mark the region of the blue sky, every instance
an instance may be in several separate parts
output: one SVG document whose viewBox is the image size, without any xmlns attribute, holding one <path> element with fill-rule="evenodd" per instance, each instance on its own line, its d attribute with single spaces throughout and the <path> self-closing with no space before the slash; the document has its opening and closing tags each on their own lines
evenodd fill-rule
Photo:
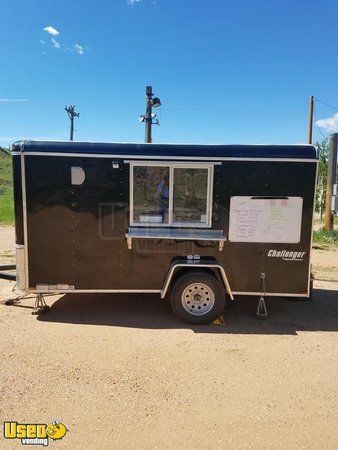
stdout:
<svg viewBox="0 0 338 450">
<path fill-rule="evenodd" d="M 0 47 L 0 145 L 6 145 L 20 138 L 67 139 L 69 134 L 69 120 L 63 107 L 74 103 L 81 116 L 76 122 L 75 140 L 140 142 L 144 141 L 144 126 L 137 120 L 145 106 L 145 84 L 151 84 L 164 105 L 156 111 L 161 125 L 154 128 L 154 142 L 251 143 L 302 143 L 306 141 L 308 99 L 311 95 L 332 105 L 338 105 L 338 4 L 336 0 L 233 1 L 211 0 L 101 0 L 95 2 L 91 0 L 10 0 L 1 2 L 0 9 L 2 43 Z M 321 122 L 323 135 L 338 129 L 338 111 L 318 102 L 316 106 L 316 116 Z M 319 129 L 315 126 L 315 139 L 323 139 Z"/>
</svg>

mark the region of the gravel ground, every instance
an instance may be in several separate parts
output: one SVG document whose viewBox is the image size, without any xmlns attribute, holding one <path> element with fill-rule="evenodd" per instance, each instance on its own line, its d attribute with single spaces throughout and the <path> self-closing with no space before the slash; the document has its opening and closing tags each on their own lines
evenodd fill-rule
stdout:
<svg viewBox="0 0 338 450">
<path fill-rule="evenodd" d="M 338 449 L 338 307 L 337 282 L 327 280 L 338 280 L 338 251 L 316 249 L 312 258 L 316 276 L 314 302 L 274 299 L 268 301 L 270 317 L 266 322 L 253 318 L 254 300 L 249 298 L 241 298 L 226 308 L 224 325 L 196 326 L 185 325 L 173 316 L 168 304 L 156 296 L 106 295 L 73 295 L 46 297 L 51 309 L 48 314 L 38 317 L 30 315 L 33 299 L 27 299 L 11 307 L 0 305 L 1 366 L 0 371 L 0 408 L 2 420 L 47 423 L 56 418 L 61 419 L 69 429 L 63 440 L 50 443 L 51 447 L 63 449 L 170 449 L 229 449 L 248 448 L 271 449 Z M 0 227 L 0 262 L 12 262 L 14 233 L 11 227 Z M 0 294 L 2 298 L 10 297 L 12 283 L 0 280 Z M 22 448 L 19 441 L 7 441 L 0 437 L 3 449 Z"/>
</svg>

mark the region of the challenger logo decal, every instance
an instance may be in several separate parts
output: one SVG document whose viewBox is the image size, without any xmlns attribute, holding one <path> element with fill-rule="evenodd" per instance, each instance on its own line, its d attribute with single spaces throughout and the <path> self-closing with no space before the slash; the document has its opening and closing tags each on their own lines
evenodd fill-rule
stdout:
<svg viewBox="0 0 338 450">
<path fill-rule="evenodd" d="M 270 249 L 268 252 L 267 256 L 269 257 L 276 258 L 280 258 L 287 261 L 303 261 L 304 255 L 308 252 L 298 251 L 280 250 Z"/>
</svg>

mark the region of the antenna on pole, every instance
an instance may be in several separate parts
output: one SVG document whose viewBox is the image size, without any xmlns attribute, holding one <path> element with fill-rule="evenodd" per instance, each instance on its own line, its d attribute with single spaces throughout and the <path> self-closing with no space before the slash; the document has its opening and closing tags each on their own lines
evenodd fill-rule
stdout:
<svg viewBox="0 0 338 450">
<path fill-rule="evenodd" d="M 74 131 L 74 118 L 80 116 L 80 113 L 75 112 L 75 105 L 65 106 L 66 113 L 67 112 L 71 122 L 70 129 L 70 141 L 73 141 Z"/>
</svg>

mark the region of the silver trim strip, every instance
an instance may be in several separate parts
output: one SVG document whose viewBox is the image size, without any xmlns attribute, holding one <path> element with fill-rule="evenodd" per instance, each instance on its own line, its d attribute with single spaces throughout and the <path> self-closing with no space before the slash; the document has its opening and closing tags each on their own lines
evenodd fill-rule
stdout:
<svg viewBox="0 0 338 450">
<path fill-rule="evenodd" d="M 22 291 L 20 292 L 25 292 L 26 288 L 25 281 L 26 283 L 25 260 L 25 246 L 20 244 L 15 244 L 16 258 L 15 256 L 16 262 L 16 274 L 17 290 Z"/>
<path fill-rule="evenodd" d="M 130 227 L 147 228 L 154 228 L 152 227 L 161 228 L 187 228 L 210 229 L 211 225 L 206 225 L 203 223 L 185 222 L 181 222 L 163 223 L 155 223 L 147 222 L 149 223 L 143 222 L 145 223 L 139 222 L 132 222 L 134 223 L 130 223 Z"/>
<path fill-rule="evenodd" d="M 173 233 L 172 235 L 168 234 L 160 234 L 161 229 L 151 228 L 147 234 L 137 233 L 138 228 L 130 227 L 128 231 L 125 235 L 126 238 L 135 239 L 161 239 L 184 240 L 209 241 L 222 242 L 226 242 L 227 238 L 223 235 L 216 236 L 215 233 L 216 232 L 222 233 L 222 230 L 212 230 L 208 229 L 198 230 L 192 230 L 197 234 L 192 235 L 190 230 L 182 229 L 184 230 L 177 230 L 170 228 L 169 231 L 180 231 L 182 234 L 176 233 L 178 234 Z M 140 230 L 144 231 L 144 228 L 140 228 Z M 199 232 L 204 233 L 198 235 Z M 208 234 L 208 232 L 213 234 Z"/>
<path fill-rule="evenodd" d="M 312 219 L 311 236 L 310 241 L 309 258 L 309 262 L 308 281 L 308 298 L 310 295 L 311 273 L 311 258 L 313 241 L 314 223 L 315 214 L 316 196 L 316 192 L 318 177 L 318 168 L 319 164 L 317 164 L 316 167 L 316 174 L 314 187 L 313 204 L 313 214 Z"/>
<path fill-rule="evenodd" d="M 22 194 L 23 217 L 24 233 L 24 243 L 25 261 L 24 260 L 25 289 L 28 290 L 29 289 L 28 256 L 28 240 L 27 217 L 27 212 L 26 193 L 26 189 L 25 166 L 25 156 L 22 152 L 20 160 L 21 162 L 21 172 Z"/>
<path fill-rule="evenodd" d="M 107 289 L 108 290 L 102 289 L 69 289 L 47 290 L 41 290 L 37 289 L 33 290 L 30 289 L 29 292 L 34 293 L 52 293 L 56 295 L 58 294 L 67 293 L 160 293 L 161 291 L 162 290 L 157 290 L 137 289 L 131 290 L 125 289 L 127 290 L 121 289 L 111 289 L 113 290 Z"/>
<path fill-rule="evenodd" d="M 277 293 L 265 292 L 265 296 L 269 296 L 288 297 L 308 297 L 308 294 L 290 293 Z M 233 291 L 234 296 L 235 295 L 255 296 L 259 296 L 263 293 L 259 292 L 251 292 L 237 291 Z"/>
<path fill-rule="evenodd" d="M 214 163 L 213 165 L 209 165 L 208 172 L 208 178 L 207 199 L 207 225 L 210 229 L 212 226 L 212 213 L 213 201 L 214 181 Z"/>
<path fill-rule="evenodd" d="M 111 145 L 109 144 L 136 145 L 140 145 L 151 146 L 153 143 L 136 142 L 126 141 L 122 142 L 92 141 L 78 141 L 75 143 L 82 144 L 106 144 Z M 206 143 L 201 143 L 197 144 L 191 143 L 179 143 L 165 142 L 161 145 L 166 145 L 173 146 L 177 145 L 184 146 L 198 145 L 199 146 L 211 146 L 215 147 L 219 146 L 223 146 L 226 144 L 218 143 L 214 143 L 210 144 Z M 30 139 L 26 138 L 26 139 L 17 140 L 21 145 L 26 143 L 33 142 L 38 143 L 36 142 L 42 143 L 40 142 L 63 143 L 70 144 L 69 140 L 44 140 L 46 141 L 35 139 Z M 291 146 L 300 147 L 307 147 L 311 146 L 314 147 L 314 145 L 312 144 L 296 143 Z M 279 144 L 254 144 L 254 146 L 271 146 L 275 147 Z M 247 145 L 252 147 L 252 144 Z"/>
<path fill-rule="evenodd" d="M 129 155 L 103 154 L 71 153 L 45 152 L 26 152 L 26 156 L 53 156 L 76 157 L 88 157 L 103 158 L 126 159 L 145 160 L 143 159 L 152 160 L 178 160 L 189 161 L 193 160 L 200 161 L 239 161 L 284 162 L 290 162 L 317 163 L 318 159 L 292 158 L 267 158 L 231 157 L 202 157 L 180 156 L 167 156 L 145 155 Z M 22 152 L 12 152 L 12 156 L 22 154 Z"/>
<path fill-rule="evenodd" d="M 216 268 L 220 270 L 223 282 L 229 295 L 232 301 L 233 299 L 234 301 L 233 293 L 231 290 L 226 274 L 222 266 L 218 264 L 188 263 L 179 263 L 175 264 L 175 262 L 170 268 L 163 286 L 161 292 L 161 298 L 163 299 L 165 296 L 169 287 L 174 271 L 179 267 L 201 267 Z"/>
<path fill-rule="evenodd" d="M 169 167 L 169 193 L 168 214 L 168 224 L 169 226 L 173 226 L 173 221 L 174 201 L 174 168 L 171 164 Z M 130 165 L 131 167 L 135 167 L 135 163 L 131 163 Z M 165 164 L 164 167 L 168 167 Z"/>
<path fill-rule="evenodd" d="M 73 289 L 52 291 L 50 290 L 32 290 L 30 289 L 25 292 L 36 293 L 52 293 L 56 295 L 66 293 L 160 293 L 162 300 L 167 292 L 163 290 L 147 290 L 143 289 L 127 290 L 120 289 L 120 290 L 89 289 Z M 268 296 L 301 297 L 308 297 L 308 294 L 284 293 L 270 293 L 268 292 L 264 295 Z M 249 292 L 235 291 L 231 291 L 232 297 L 231 299 L 234 300 L 233 295 L 238 295 L 257 296 L 261 295 L 261 292 Z M 221 266 L 213 265 L 209 266 L 222 269 Z M 189 266 L 189 264 L 185 265 L 182 266 Z M 180 267 L 177 264 L 176 267 Z"/>
<path fill-rule="evenodd" d="M 152 157 L 153 161 L 145 160 L 139 160 L 131 159 L 122 161 L 127 164 L 133 163 L 139 165 L 156 166 L 160 166 L 165 165 L 165 163 L 160 161 L 156 160 L 162 157 Z M 177 157 L 170 156 L 171 160 L 170 160 L 175 166 L 180 167 L 178 168 L 185 167 L 190 168 L 189 164 L 189 160 L 185 161 L 176 161 L 175 158 Z M 200 162 L 200 167 L 202 168 L 206 168 L 206 165 L 211 166 L 220 165 L 223 163 L 215 161 L 207 163 L 203 161 Z M 197 167 L 198 169 L 198 162 L 194 163 L 194 168 Z"/>
</svg>

